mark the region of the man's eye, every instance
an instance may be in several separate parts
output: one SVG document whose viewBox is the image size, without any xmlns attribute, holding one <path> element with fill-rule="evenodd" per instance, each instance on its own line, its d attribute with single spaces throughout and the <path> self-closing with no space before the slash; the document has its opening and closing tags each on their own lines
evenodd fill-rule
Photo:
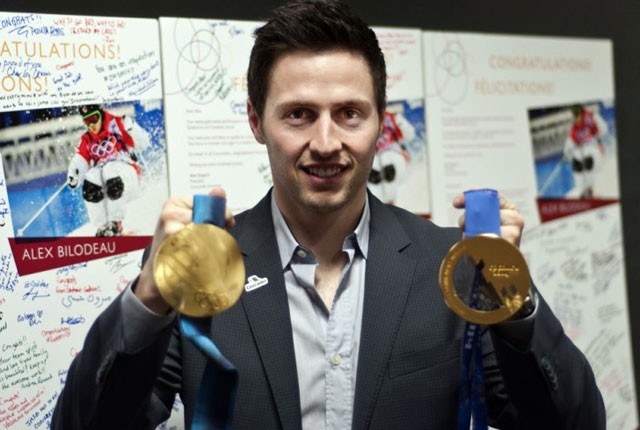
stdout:
<svg viewBox="0 0 640 430">
<path fill-rule="evenodd" d="M 355 121 L 359 121 L 362 117 L 360 112 L 356 109 L 346 109 L 342 111 L 342 119 L 351 123 Z"/>
<path fill-rule="evenodd" d="M 301 120 L 307 118 L 307 114 L 305 110 L 301 109 L 297 109 L 290 112 L 289 111 L 288 118 L 290 119 L 297 120 Z"/>
</svg>

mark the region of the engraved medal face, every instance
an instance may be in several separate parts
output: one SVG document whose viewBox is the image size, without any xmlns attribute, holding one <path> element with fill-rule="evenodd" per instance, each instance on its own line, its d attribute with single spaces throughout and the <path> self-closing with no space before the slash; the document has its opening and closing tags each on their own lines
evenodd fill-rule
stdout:
<svg viewBox="0 0 640 430">
<path fill-rule="evenodd" d="M 154 278 L 162 296 L 174 309 L 183 314 L 194 317 L 202 317 L 215 315 L 231 307 L 238 299 L 243 290 L 245 274 L 243 259 L 236 241 L 226 230 L 210 224 L 189 224 L 185 228 L 170 236 L 162 243 L 154 261 Z"/>
<path fill-rule="evenodd" d="M 522 255 L 517 248 L 502 238 L 491 236 L 473 236 L 456 243 L 447 254 L 440 267 L 440 283 L 446 304 L 460 317 L 474 324 L 493 324 L 507 320 L 519 310 L 528 294 L 530 279 L 527 265 Z M 478 289 L 475 293 L 470 290 L 474 280 L 474 273 L 477 278 Z"/>
</svg>

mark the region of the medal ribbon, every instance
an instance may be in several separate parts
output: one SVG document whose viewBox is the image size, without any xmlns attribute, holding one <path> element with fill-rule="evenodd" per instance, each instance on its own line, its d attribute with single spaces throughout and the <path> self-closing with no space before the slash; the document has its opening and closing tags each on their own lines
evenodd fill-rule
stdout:
<svg viewBox="0 0 640 430">
<path fill-rule="evenodd" d="M 488 430 L 488 422 L 484 384 L 484 376 L 482 358 L 481 327 L 476 324 L 466 322 L 464 331 L 461 370 L 461 378 L 460 395 L 458 409 L 458 430 L 468 430 L 473 416 L 473 430 Z M 498 193 L 494 190 L 488 189 L 465 191 L 465 236 L 470 237 L 482 234 L 491 234 L 500 235 L 500 210 Z M 469 306 L 476 309 L 478 305 L 478 292 L 481 285 L 484 281 L 482 274 L 484 262 L 480 261 L 475 268 Z"/>
<path fill-rule="evenodd" d="M 199 389 L 191 430 L 230 430 L 237 388 L 238 372 L 232 363 L 224 357 L 210 337 L 211 317 L 199 318 L 181 315 L 180 320 L 181 329 L 184 334 L 207 358 L 207 363 Z M 194 195 L 193 223 L 210 223 L 222 228 L 225 224 L 225 199 L 220 197 L 205 195 Z"/>
</svg>

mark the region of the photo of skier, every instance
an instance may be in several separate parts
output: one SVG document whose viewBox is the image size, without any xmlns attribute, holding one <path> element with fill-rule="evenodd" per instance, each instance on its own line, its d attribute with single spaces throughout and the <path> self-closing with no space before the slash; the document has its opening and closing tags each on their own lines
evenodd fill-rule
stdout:
<svg viewBox="0 0 640 430">
<path fill-rule="evenodd" d="M 376 151 L 372 168 L 369 177 L 368 184 L 369 188 L 375 195 L 386 203 L 395 204 L 397 197 L 399 186 L 406 175 L 409 156 L 402 143 L 404 139 L 404 134 L 397 122 L 395 114 L 385 110 L 383 120 L 383 128 L 376 144 Z"/>
<path fill-rule="evenodd" d="M 618 199 L 618 172 L 616 152 L 615 117 L 615 110 L 612 103 L 601 101 L 597 102 L 572 103 L 568 105 L 529 109 L 529 122 L 535 166 L 538 194 L 538 198 L 547 199 L 577 199 L 582 200 L 605 199 Z"/>
<path fill-rule="evenodd" d="M 147 235 L 153 233 L 153 226 L 148 226 L 145 220 L 150 209 L 160 211 L 160 203 L 168 194 L 163 108 L 161 100 L 92 104 L 0 113 L 0 146 L 15 237 L 115 237 L 123 235 Z"/>
<path fill-rule="evenodd" d="M 399 101 L 388 103 L 384 113 L 382 131 L 376 144 L 376 151 L 371 172 L 368 181 L 368 187 L 373 194 L 386 203 L 402 206 L 406 201 L 407 194 L 411 194 L 411 190 L 404 189 L 410 177 L 419 169 L 425 169 L 424 127 L 423 106 L 420 102 Z"/>
<path fill-rule="evenodd" d="M 585 199 L 593 198 L 593 190 L 596 170 L 600 165 L 605 154 L 604 146 L 602 140 L 607 134 L 608 127 L 600 115 L 595 114 L 586 107 L 578 104 L 571 107 L 573 122 L 566 140 L 563 153 L 565 158 L 571 161 L 575 185 L 580 198 Z"/>
<path fill-rule="evenodd" d="M 135 198 L 139 188 L 141 169 L 137 152 L 142 151 L 150 145 L 150 139 L 147 133 L 128 116 L 117 116 L 95 104 L 80 106 L 79 112 L 87 129 L 82 135 L 68 168 L 67 185 L 72 189 L 81 188 L 91 222 L 97 227 L 96 237 L 120 236 L 123 231 L 122 222 L 126 214 L 127 204 Z"/>
</svg>

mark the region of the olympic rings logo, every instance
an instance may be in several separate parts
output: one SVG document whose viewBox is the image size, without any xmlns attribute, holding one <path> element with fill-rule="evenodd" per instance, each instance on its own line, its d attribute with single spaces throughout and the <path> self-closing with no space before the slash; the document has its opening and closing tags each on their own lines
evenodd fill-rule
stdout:
<svg viewBox="0 0 640 430">
<path fill-rule="evenodd" d="M 104 158 L 112 154 L 117 144 L 117 141 L 114 136 L 111 136 L 106 139 L 102 140 L 101 142 L 95 143 L 91 145 L 90 150 L 91 154 L 97 158 Z"/>
</svg>

